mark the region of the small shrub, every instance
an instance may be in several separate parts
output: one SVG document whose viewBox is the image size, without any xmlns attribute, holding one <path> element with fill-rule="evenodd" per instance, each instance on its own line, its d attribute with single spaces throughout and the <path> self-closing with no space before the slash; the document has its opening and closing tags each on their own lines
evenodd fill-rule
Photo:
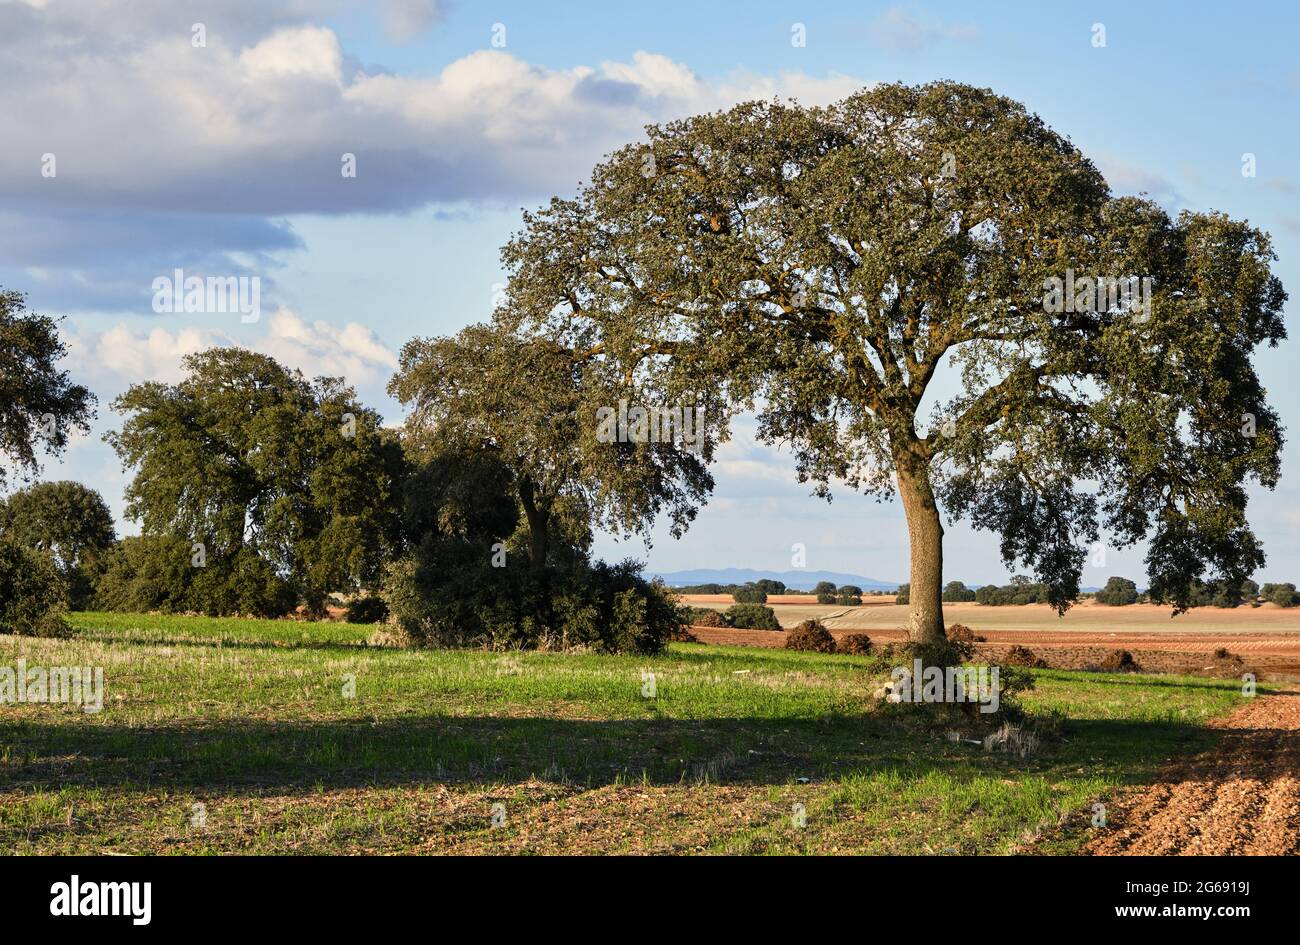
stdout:
<svg viewBox="0 0 1300 945">
<path fill-rule="evenodd" d="M 972 726 L 983 728 L 1008 722 L 1019 722 L 1026 717 L 1019 695 L 1035 688 L 1034 676 L 1020 668 L 1003 664 L 997 667 L 997 711 L 986 713 L 980 710 L 985 706 L 983 700 L 972 700 L 914 703 L 908 708 L 931 722 L 947 727 L 956 724 L 964 728 Z M 879 648 L 872 658 L 882 671 L 890 673 L 890 681 L 875 691 L 875 697 L 890 702 L 898 702 L 897 685 L 910 685 L 905 681 L 899 682 L 895 674 L 901 668 L 909 678 L 913 676 L 915 660 L 920 660 L 923 671 L 933 667 L 942 669 L 964 665 L 963 647 L 946 640 L 935 644 L 904 642 L 887 644 Z M 918 685 L 916 679 L 911 679 L 910 686 Z M 992 683 L 990 667 L 990 676 L 986 681 Z"/>
<path fill-rule="evenodd" d="M 1047 668 L 1048 664 L 1045 660 L 1035 654 L 1033 650 L 1022 645 L 1013 645 L 1001 661 L 1004 665 L 1034 668 Z"/>
<path fill-rule="evenodd" d="M 869 636 L 865 634 L 849 634 L 837 641 L 837 652 L 855 655 L 870 655 L 872 648 L 872 642 Z"/>
<path fill-rule="evenodd" d="M 1134 658 L 1131 652 L 1123 649 L 1116 649 L 1106 655 L 1098 666 L 1098 670 L 1104 672 L 1142 672 L 1141 667 Z"/>
<path fill-rule="evenodd" d="M 381 597 L 368 596 L 355 598 L 348 604 L 343 616 L 345 621 L 352 623 L 367 624 L 382 622 L 387 619 L 389 612 L 388 608 Z"/>
<path fill-rule="evenodd" d="M 205 567 L 195 567 L 192 562 L 193 546 L 188 538 L 168 535 L 130 536 L 117 543 L 103 560 L 103 572 L 97 585 L 96 606 L 106 610 L 141 613 L 160 611 L 166 613 L 200 612 L 212 616 L 244 615 L 270 618 L 283 616 L 294 610 L 297 596 L 289 581 L 251 548 L 242 548 L 227 557 L 208 552 Z"/>
<path fill-rule="evenodd" d="M 694 608 L 691 617 L 690 624 L 694 626 L 716 628 L 721 628 L 730 626 L 721 612 L 706 608 Z"/>
<path fill-rule="evenodd" d="M 430 542 L 417 549 L 415 555 L 390 564 L 384 584 L 384 597 L 395 619 L 396 631 L 411 645 L 442 648 L 481 647 L 499 650 L 520 649 L 571 650 L 602 653 L 659 653 L 667 640 L 682 630 L 683 614 L 674 594 L 659 581 L 648 582 L 640 576 L 641 564 L 631 560 L 615 564 L 582 560 L 542 570 L 480 567 L 476 570 L 441 566 L 465 559 L 460 545 L 449 541 L 441 544 Z"/>
<path fill-rule="evenodd" d="M 877 650 L 877 655 L 894 665 L 910 666 L 915 659 L 921 659 L 923 666 L 956 666 L 968 662 L 974 653 L 971 645 L 945 639 L 933 644 L 914 643 L 909 641 L 887 644 Z"/>
<path fill-rule="evenodd" d="M 45 553 L 23 546 L 12 540 L 0 538 L 0 633 L 48 637 L 68 636 L 71 632 L 62 617 L 66 599 L 66 584 L 52 558 Z"/>
<path fill-rule="evenodd" d="M 967 626 L 960 624 L 955 624 L 947 629 L 947 638 L 954 643 L 971 644 L 982 642 L 986 642 L 986 638 L 976 634 Z"/>
<path fill-rule="evenodd" d="M 836 642 L 833 637 L 820 621 L 814 619 L 803 622 L 789 632 L 785 644 L 786 649 L 827 653 L 836 653 Z"/>
<path fill-rule="evenodd" d="M 780 624 L 772 608 L 759 604 L 735 604 L 725 612 L 724 616 L 730 626 L 742 629 L 781 630 Z"/>
</svg>

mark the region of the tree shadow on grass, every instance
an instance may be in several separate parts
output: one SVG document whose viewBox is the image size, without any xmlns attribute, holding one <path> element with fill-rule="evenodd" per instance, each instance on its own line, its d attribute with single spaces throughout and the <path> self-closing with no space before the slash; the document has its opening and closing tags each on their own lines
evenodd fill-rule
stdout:
<svg viewBox="0 0 1300 945">
<path fill-rule="evenodd" d="M 1152 674 L 1138 673 L 1121 675 L 1097 673 L 1095 678 L 1083 676 L 1084 670 L 1064 671 L 1040 671 L 1039 675 L 1049 680 L 1067 680 L 1072 683 L 1081 683 L 1091 686 L 1109 686 L 1126 688 L 1136 686 L 1144 688 L 1151 687 L 1184 689 L 1192 687 L 1238 692 L 1242 689 L 1242 681 L 1236 677 L 1203 677 L 1175 674 L 1161 674 L 1170 678 L 1158 678 Z M 1053 676 L 1052 673 L 1062 673 L 1071 672 L 1070 676 Z"/>
<path fill-rule="evenodd" d="M 64 715 L 59 721 L 0 721 L 0 742 L 9 748 L 9 760 L 0 764 L 0 790 L 56 790 L 67 786 L 184 791 L 220 789 L 225 793 L 304 792 L 318 788 L 370 787 L 519 782 L 533 777 L 593 787 L 632 781 L 660 785 L 707 782 L 754 786 L 785 785 L 802 778 L 818 781 L 892 771 L 911 779 L 938 772 L 954 778 L 1043 776 L 1052 779 L 1093 775 L 1124 781 L 1142 781 L 1168 754 L 1205 748 L 1215 737 L 1209 730 L 1181 723 L 1084 720 L 1069 721 L 1062 735 L 1028 758 L 986 752 L 979 746 L 947 741 L 942 731 L 912 718 L 875 714 L 802 720 L 753 718 L 690 720 L 663 717 L 596 721 L 547 717 L 451 716 L 424 715 L 379 719 L 296 721 L 256 719 L 159 725 L 121 725 Z"/>
<path fill-rule="evenodd" d="M 347 641 L 337 641 L 301 639 L 278 639 L 258 640 L 212 637 L 194 637 L 176 636 L 152 637 L 137 635 L 122 635 L 96 630 L 93 634 L 73 639 L 118 646 L 155 647 L 189 647 L 215 649 L 284 650 L 334 650 L 380 652 L 385 648 L 371 646 L 365 640 Z"/>
</svg>

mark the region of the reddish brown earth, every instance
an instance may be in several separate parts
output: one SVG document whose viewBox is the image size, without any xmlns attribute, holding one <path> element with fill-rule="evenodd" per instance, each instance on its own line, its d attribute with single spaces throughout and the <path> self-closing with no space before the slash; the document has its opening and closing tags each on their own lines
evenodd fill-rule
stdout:
<svg viewBox="0 0 1300 945">
<path fill-rule="evenodd" d="M 976 645 L 979 653 L 989 659 L 1001 659 L 1012 644 L 1029 647 L 1055 669 L 1084 669 L 1099 662 L 1106 654 L 1116 649 L 1129 649 L 1144 669 L 1154 672 L 1201 674 L 1218 662 L 1209 658 L 1216 649 L 1224 648 L 1243 658 L 1249 669 L 1259 670 L 1263 678 L 1300 676 L 1300 636 L 1293 634 L 1250 634 L 1096 633 L 1080 631 L 1012 631 L 979 631 L 985 642 Z M 777 647 L 784 647 L 787 632 L 695 627 L 691 631 L 701 643 Z M 838 639 L 852 633 L 864 633 L 877 643 L 900 642 L 907 637 L 903 630 L 895 628 L 830 631 Z"/>
<path fill-rule="evenodd" d="M 696 605 L 730 605 L 736 603 L 731 594 L 682 594 L 678 597 L 685 602 Z M 782 595 L 767 595 L 767 605 L 816 605 L 818 599 L 812 594 L 784 594 Z M 890 606 L 894 604 L 895 598 L 892 593 L 888 595 L 863 595 L 861 606 Z"/>
<path fill-rule="evenodd" d="M 1155 783 L 1126 790 L 1107 803 L 1107 826 L 1085 845 L 1084 852 L 1096 855 L 1279 855 L 1300 853 L 1300 692 L 1288 691 L 1255 697 L 1233 714 L 1209 724 L 1226 730 L 1217 748 L 1194 757 L 1172 761 Z"/>
</svg>

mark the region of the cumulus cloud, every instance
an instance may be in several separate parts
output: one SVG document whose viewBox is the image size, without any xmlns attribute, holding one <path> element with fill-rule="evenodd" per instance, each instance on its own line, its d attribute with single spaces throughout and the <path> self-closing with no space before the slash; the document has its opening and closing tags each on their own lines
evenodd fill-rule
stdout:
<svg viewBox="0 0 1300 945">
<path fill-rule="evenodd" d="M 383 343 L 372 329 L 351 321 L 341 328 L 323 321 L 308 322 L 290 310 L 281 308 L 270 317 L 269 332 L 254 345 L 254 349 L 270 355 L 286 365 L 299 368 L 309 376 L 341 376 L 357 386 L 368 386 L 385 381 L 398 367 L 398 359 L 395 353 Z"/>
<path fill-rule="evenodd" d="M 539 196 L 570 189 L 596 158 L 617 145 L 640 136 L 643 124 L 727 106 L 741 99 L 793 95 L 812 102 L 832 101 L 862 85 L 842 74 L 820 78 L 794 72 L 771 78 L 740 73 L 712 82 L 665 56 L 641 51 L 630 60 L 554 69 L 530 64 L 502 50 L 479 50 L 452 62 L 432 77 L 352 70 L 336 35 L 324 26 L 306 24 L 281 27 L 246 46 L 211 28 L 204 48 L 193 47 L 187 29 L 144 38 L 133 56 L 113 47 L 51 48 L 38 32 L 27 46 L 9 48 L 22 67 L 0 89 L 0 115 L 11 135 L 0 158 L 0 197 L 43 205 L 279 215 L 412 209 L 432 201 Z M 340 173 L 345 152 L 357 157 L 356 178 Z M 56 161 L 56 174 L 42 174 L 47 153 Z"/>
<path fill-rule="evenodd" d="M 863 84 L 848 76 L 734 74 L 711 80 L 662 55 L 639 51 L 630 60 L 559 68 L 532 64 L 502 50 L 479 50 L 449 63 L 437 74 L 401 75 L 359 65 L 321 19 L 347 4 L 308 0 L 240 1 L 218 7 L 196 0 L 141 0 L 131 3 L 70 0 L 46 5 L 0 4 L 0 52 L 9 67 L 0 90 L 0 121 L 6 129 L 6 146 L 0 150 L 0 197 L 9 234 L 37 234 L 29 243 L 11 235 L 0 280 L 30 285 L 43 270 L 62 293 L 42 295 L 49 305 L 139 312 L 138 285 L 151 273 L 177 266 L 240 275 L 231 253 L 252 254 L 254 269 L 298 245 L 282 219 L 290 215 L 404 212 L 432 204 L 544 200 L 549 194 L 570 192 L 600 155 L 642 134 L 642 126 L 759 97 L 792 96 L 811 103 L 833 101 Z M 400 0 L 385 8 L 404 36 L 435 21 L 441 8 L 428 0 Z M 205 24 L 205 46 L 192 43 L 192 23 Z M 356 176 L 343 176 L 344 155 L 355 156 Z"/>
<path fill-rule="evenodd" d="M 265 330 L 255 338 L 237 337 L 220 329 L 197 327 L 135 329 L 122 322 L 104 331 L 66 331 L 68 354 L 62 366 L 104 398 L 115 396 L 131 384 L 146 379 L 174 383 L 183 377 L 183 357 L 210 347 L 237 345 L 272 356 L 287 367 L 300 369 L 306 376 L 341 376 L 358 388 L 382 387 L 398 365 L 397 355 L 371 329 L 352 321 L 341 327 L 320 321 L 309 322 L 291 310 L 282 307 L 265 319 Z"/>
</svg>

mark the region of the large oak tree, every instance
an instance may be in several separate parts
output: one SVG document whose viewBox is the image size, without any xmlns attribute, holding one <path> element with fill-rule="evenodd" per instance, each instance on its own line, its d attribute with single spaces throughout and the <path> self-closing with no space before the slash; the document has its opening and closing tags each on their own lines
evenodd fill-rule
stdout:
<svg viewBox="0 0 1300 945">
<path fill-rule="evenodd" d="M 141 521 L 145 536 L 179 537 L 204 544 L 206 556 L 233 562 L 250 550 L 294 585 L 312 613 L 322 613 L 328 593 L 373 586 L 400 539 L 398 495 L 405 468 L 396 437 L 383 429 L 377 412 L 361 405 L 342 379 L 322 377 L 310 380 L 265 355 L 237 348 L 216 347 L 185 358 L 186 375 L 178 384 L 138 383 L 114 401 L 114 409 L 127 415 L 121 430 L 105 437 L 134 476 L 126 492 L 128 516 Z"/>
<path fill-rule="evenodd" d="M 0 489 L 7 485 L 11 469 L 21 476 L 29 476 L 38 470 L 40 452 L 58 454 L 67 446 L 71 432 L 88 430 L 95 399 L 85 387 L 72 383 L 67 373 L 58 368 L 58 362 L 66 353 L 66 347 L 59 337 L 57 323 L 54 319 L 28 311 L 24 294 L 13 290 L 0 290 Z"/>
<path fill-rule="evenodd" d="M 879 85 L 825 109 L 761 102 L 648 129 L 646 142 L 628 145 L 597 166 L 580 194 L 531 213 L 502 255 L 512 274 L 501 316 L 568 349 L 615 362 L 645 390 L 720 398 L 729 410 L 757 409 L 762 438 L 792 446 L 799 476 L 825 495 L 836 480 L 879 497 L 897 493 L 905 510 L 911 543 L 910 635 L 918 643 L 941 639 L 944 513 L 1000 533 L 1003 558 L 1034 569 L 1060 611 L 1075 597 L 1086 551 L 1104 526 L 1118 545 L 1147 539 L 1151 596 L 1182 610 L 1205 573 L 1236 587 L 1264 558 L 1245 518 L 1245 482 L 1276 483 L 1282 430 L 1251 364 L 1252 350 L 1285 337 L 1280 312 L 1286 296 L 1269 267 L 1274 257 L 1267 234 L 1221 214 L 1184 212 L 1174 219 L 1149 200 L 1113 197 L 1102 175 L 1076 147 L 1014 101 L 970 86 L 941 82 L 918 87 Z M 1150 308 L 1114 296 L 1060 310 L 1045 298 L 1054 279 L 1149 277 Z"/>
</svg>

